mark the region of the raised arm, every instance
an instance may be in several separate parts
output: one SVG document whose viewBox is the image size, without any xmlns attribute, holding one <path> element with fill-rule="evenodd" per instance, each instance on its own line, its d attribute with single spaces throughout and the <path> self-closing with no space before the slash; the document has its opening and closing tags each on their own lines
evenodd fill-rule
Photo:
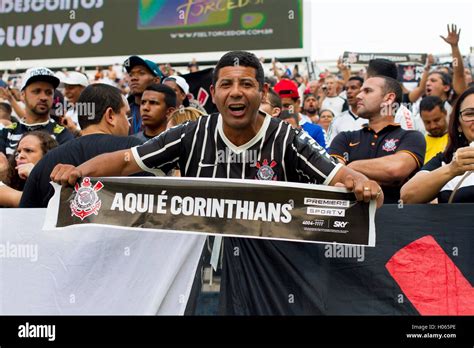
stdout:
<svg viewBox="0 0 474 348">
<path fill-rule="evenodd" d="M 344 64 L 342 57 L 339 57 L 337 64 L 337 67 L 341 74 L 343 81 L 343 82 L 345 85 L 351 76 L 351 68 L 348 66 Z"/>
<path fill-rule="evenodd" d="M 2 97 L 7 100 L 8 100 L 12 108 L 18 116 L 21 119 L 25 117 L 25 111 L 16 100 L 12 93 L 11 92 L 8 88 L 1 88 L 0 86 L 0 97 Z"/>
<path fill-rule="evenodd" d="M 461 29 L 457 30 L 457 26 L 453 24 L 451 26 L 447 25 L 448 34 L 447 37 L 440 36 L 443 40 L 451 46 L 452 55 L 453 63 L 453 89 L 458 95 L 462 94 L 467 87 L 464 74 L 464 66 L 462 56 L 460 52 L 458 44 L 460 36 Z"/>
<path fill-rule="evenodd" d="M 430 70 L 431 66 L 434 62 L 434 59 L 432 55 L 433 54 L 429 54 L 427 58 L 423 73 L 420 82 L 418 86 L 412 90 L 409 94 L 409 99 L 411 103 L 415 103 L 424 93 L 425 92 L 426 84 Z"/>
</svg>

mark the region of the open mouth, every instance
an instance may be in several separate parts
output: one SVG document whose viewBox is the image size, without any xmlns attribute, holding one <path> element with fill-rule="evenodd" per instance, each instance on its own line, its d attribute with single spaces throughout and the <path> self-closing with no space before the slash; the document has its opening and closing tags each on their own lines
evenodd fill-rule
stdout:
<svg viewBox="0 0 474 348">
<path fill-rule="evenodd" d="M 243 104 L 231 104 L 233 105 L 229 105 L 229 109 L 230 113 L 234 116 L 242 116 L 245 114 L 246 106 Z"/>
<path fill-rule="evenodd" d="M 432 90 L 431 88 L 426 88 L 426 94 L 429 95 L 431 94 Z"/>
</svg>

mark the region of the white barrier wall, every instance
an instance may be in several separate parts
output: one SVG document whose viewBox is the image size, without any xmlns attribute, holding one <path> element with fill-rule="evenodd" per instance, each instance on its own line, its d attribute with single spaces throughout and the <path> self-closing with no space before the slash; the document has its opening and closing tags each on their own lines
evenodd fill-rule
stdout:
<svg viewBox="0 0 474 348">
<path fill-rule="evenodd" d="M 69 228 L 60 232 L 42 231 L 46 209 L 0 209 L 0 315 L 61 315 L 114 314 L 183 315 L 205 240 L 204 235 L 190 235 L 141 231 L 130 231 L 109 227 Z"/>
</svg>

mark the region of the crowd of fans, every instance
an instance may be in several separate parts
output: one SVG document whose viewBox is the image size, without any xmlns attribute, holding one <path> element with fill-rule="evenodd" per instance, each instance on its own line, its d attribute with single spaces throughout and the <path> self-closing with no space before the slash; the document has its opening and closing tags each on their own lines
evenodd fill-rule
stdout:
<svg viewBox="0 0 474 348">
<path fill-rule="evenodd" d="M 386 203 L 474 202 L 474 147 L 470 146 L 474 141 L 474 87 L 471 71 L 464 67 L 462 55 L 458 48 L 459 32 L 455 26 L 450 26 L 445 40 L 452 50 L 453 67 L 435 67 L 429 54 L 419 85 L 411 91 L 398 82 L 398 70 L 395 63 L 384 59 L 373 59 L 363 73 L 353 71 L 339 60 L 337 74 L 324 72 L 315 80 L 301 76 L 298 70 L 282 69 L 273 60 L 271 68 L 266 70 L 265 82 L 271 87 L 261 102 L 260 111 L 289 124 L 300 132 L 305 132 L 327 151 L 334 161 L 365 175 L 382 186 Z M 116 64 L 104 69 L 98 67 L 91 79 L 80 70 L 56 73 L 46 68 L 31 68 L 25 73 L 19 89 L 2 82 L 0 86 L 0 207 L 45 207 L 53 193 L 48 178 L 56 163 L 66 163 L 76 166 L 100 154 L 129 148 L 145 142 L 184 122 L 194 122 L 208 112 L 191 96 L 189 83 L 169 64 L 160 65 L 137 56 L 131 56 L 121 65 Z M 194 60 L 187 66 L 190 73 L 200 69 Z"/>
</svg>

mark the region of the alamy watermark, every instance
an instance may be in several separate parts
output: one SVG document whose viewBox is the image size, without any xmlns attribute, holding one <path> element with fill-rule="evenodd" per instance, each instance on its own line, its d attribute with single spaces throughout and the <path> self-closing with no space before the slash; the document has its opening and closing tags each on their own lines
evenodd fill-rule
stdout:
<svg viewBox="0 0 474 348">
<path fill-rule="evenodd" d="M 55 115 L 59 117 L 64 116 L 67 112 L 71 111 L 82 117 L 87 117 L 89 120 L 95 118 L 95 103 L 91 102 L 78 102 L 74 104 L 66 101 L 62 103 L 58 103 L 54 104 L 54 111 Z"/>
<path fill-rule="evenodd" d="M 6 243 L 0 243 L 0 258 L 24 258 L 28 259 L 32 262 L 36 262 L 38 259 L 38 245 L 34 244 L 19 244 L 11 243 L 7 241 Z"/>
<path fill-rule="evenodd" d="M 259 150 L 247 150 L 240 153 L 235 153 L 228 148 L 224 150 L 218 150 L 216 155 L 217 157 L 217 164 L 228 163 L 249 163 L 251 167 L 255 167 L 258 160 L 258 156 Z"/>
<path fill-rule="evenodd" d="M 327 258 L 356 258 L 358 262 L 363 262 L 365 259 L 365 246 L 355 245 L 338 244 L 334 243 L 335 244 L 329 244 L 325 245 L 325 251 L 324 256 Z"/>
</svg>

